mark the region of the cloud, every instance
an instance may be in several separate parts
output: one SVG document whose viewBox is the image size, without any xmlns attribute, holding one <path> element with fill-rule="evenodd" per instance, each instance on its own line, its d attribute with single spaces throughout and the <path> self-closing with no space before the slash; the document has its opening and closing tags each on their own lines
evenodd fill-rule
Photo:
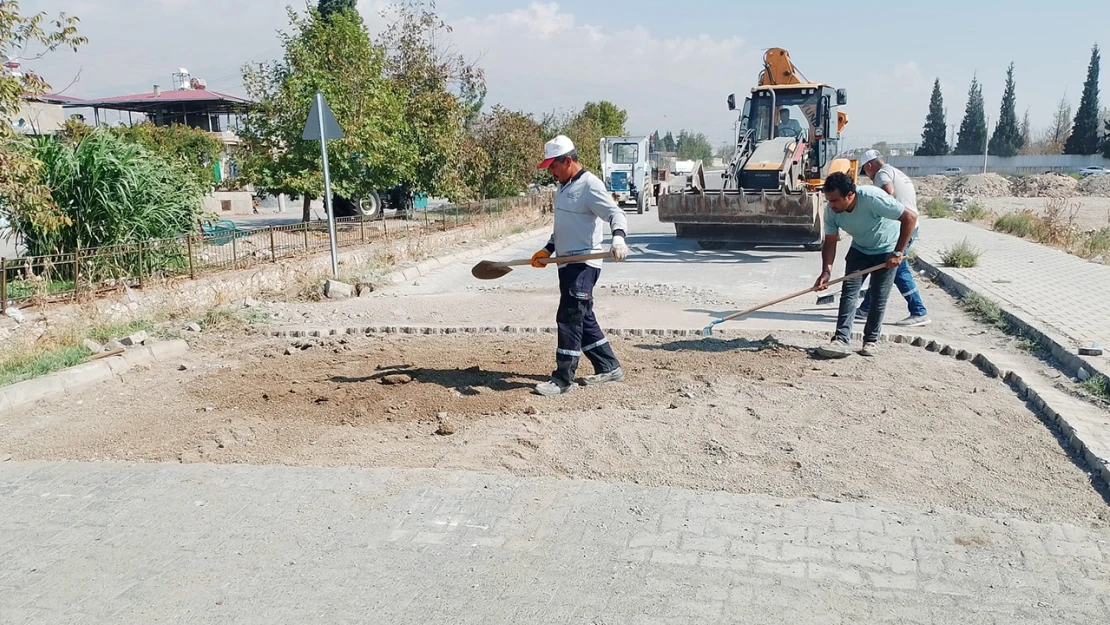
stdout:
<svg viewBox="0 0 1110 625">
<path fill-rule="evenodd" d="M 761 69 L 762 51 L 749 49 L 741 37 L 714 38 L 707 35 L 684 37 L 663 37 L 641 26 L 607 29 L 584 22 L 555 3 L 534 2 L 524 8 L 481 16 L 451 18 L 453 43 L 463 54 L 480 60 L 490 90 L 486 101 L 537 113 L 559 109 L 579 109 L 586 101 L 609 100 L 629 111 L 628 130 L 635 133 L 687 129 L 705 133 L 717 142 L 729 138 L 734 118 L 724 103 L 729 92 L 747 92 Z"/>
</svg>

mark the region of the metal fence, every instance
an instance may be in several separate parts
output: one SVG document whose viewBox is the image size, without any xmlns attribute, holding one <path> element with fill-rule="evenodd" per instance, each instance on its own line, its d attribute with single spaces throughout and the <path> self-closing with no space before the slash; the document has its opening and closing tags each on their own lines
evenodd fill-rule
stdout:
<svg viewBox="0 0 1110 625">
<path fill-rule="evenodd" d="M 0 259 L 0 302 L 9 305 L 41 304 L 77 300 L 119 290 L 125 286 L 142 288 L 145 284 L 173 278 L 196 278 L 201 275 L 227 270 L 241 269 L 285 259 L 311 255 L 330 250 L 327 220 L 316 221 L 246 230 L 228 230 L 106 247 L 82 249 L 63 254 Z M 444 231 L 476 223 L 493 222 L 509 211 L 535 210 L 537 215 L 550 207 L 550 194 L 536 194 L 527 196 L 448 205 L 415 211 L 408 219 L 349 217 L 336 219 L 336 245 L 340 248 L 355 247 L 421 233 Z"/>
</svg>

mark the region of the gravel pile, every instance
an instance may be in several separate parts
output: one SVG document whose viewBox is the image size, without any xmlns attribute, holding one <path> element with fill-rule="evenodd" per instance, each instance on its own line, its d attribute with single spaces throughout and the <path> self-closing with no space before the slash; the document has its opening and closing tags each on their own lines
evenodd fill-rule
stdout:
<svg viewBox="0 0 1110 625">
<path fill-rule="evenodd" d="M 977 174 L 959 178 L 952 184 L 950 191 L 957 197 L 1005 197 L 1013 195 L 1012 185 L 1009 180 L 1002 176 L 994 173 Z"/>
<path fill-rule="evenodd" d="M 1090 175 L 1080 180 L 1077 185 L 1079 193 L 1085 196 L 1110 197 L 1110 174 L 1098 174 L 1094 175 Z"/>
<path fill-rule="evenodd" d="M 939 175 L 931 175 L 929 176 L 912 178 L 917 197 L 943 197 L 949 192 L 950 180 L 947 176 Z"/>
<path fill-rule="evenodd" d="M 1040 174 L 1017 178 L 1013 185 L 1014 194 L 1018 197 L 1031 197 L 1062 198 L 1075 197 L 1078 193 L 1078 181 L 1069 176 L 1053 174 Z"/>
</svg>

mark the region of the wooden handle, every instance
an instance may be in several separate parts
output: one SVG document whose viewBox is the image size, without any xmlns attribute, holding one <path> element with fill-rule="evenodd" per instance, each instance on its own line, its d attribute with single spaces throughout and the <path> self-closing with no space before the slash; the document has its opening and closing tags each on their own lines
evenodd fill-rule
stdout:
<svg viewBox="0 0 1110 625">
<path fill-rule="evenodd" d="M 745 310 L 731 314 L 716 321 L 718 323 L 730 320 L 762 309 L 781 302 L 812 292 L 816 291 L 816 287 L 809 288 Z M 840 277 L 827 283 L 829 286 L 853 278 L 865 275 L 885 267 L 884 263 Z"/>
<path fill-rule="evenodd" d="M 562 257 L 552 257 L 540 259 L 543 264 L 561 264 L 609 258 L 612 255 L 608 252 Z M 527 259 L 520 259 L 496 264 L 502 266 L 522 266 L 531 264 L 531 258 Z"/>
</svg>

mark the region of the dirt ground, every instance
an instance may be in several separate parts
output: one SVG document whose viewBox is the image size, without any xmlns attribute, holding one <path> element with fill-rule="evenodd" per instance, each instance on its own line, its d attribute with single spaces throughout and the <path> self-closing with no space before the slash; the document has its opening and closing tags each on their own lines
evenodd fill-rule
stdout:
<svg viewBox="0 0 1110 625">
<path fill-rule="evenodd" d="M 555 338 L 547 335 L 354 337 L 295 341 L 264 339 L 245 345 L 242 337 L 196 347 L 180 364 L 130 372 L 124 382 L 97 385 L 81 399 L 43 404 L 28 413 L 6 417 L 0 427 L 0 449 L 14 459 L 102 459 L 228 463 L 431 467 L 610 480 L 777 496 L 907 503 L 927 510 L 937 507 L 983 515 L 1006 514 L 1037 521 L 1062 521 L 1103 527 L 1110 525 L 1110 509 L 1051 433 L 1000 381 L 987 378 L 970 364 L 904 345 L 886 344 L 880 357 L 825 361 L 810 354 L 820 338 L 780 333 L 782 343 L 715 339 L 613 338 L 628 375 L 627 382 L 577 390 L 561 398 L 540 398 L 529 391 L 551 371 Z M 579 374 L 593 373 L 585 361 Z"/>
</svg>

